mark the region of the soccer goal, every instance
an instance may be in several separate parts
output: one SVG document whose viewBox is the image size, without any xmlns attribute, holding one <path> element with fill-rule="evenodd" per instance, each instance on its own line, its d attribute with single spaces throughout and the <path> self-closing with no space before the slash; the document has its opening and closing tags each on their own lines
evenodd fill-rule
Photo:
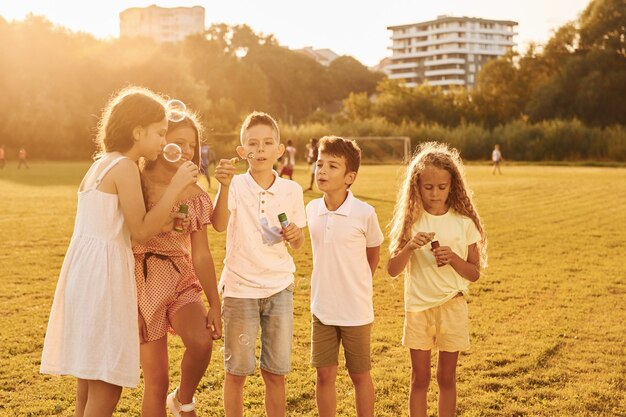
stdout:
<svg viewBox="0 0 626 417">
<path fill-rule="evenodd" d="M 349 139 L 355 140 L 358 144 L 362 151 L 362 162 L 367 163 L 395 163 L 399 162 L 406 163 L 410 160 L 411 139 L 407 136 L 384 136 L 380 137 L 350 137 Z"/>
</svg>

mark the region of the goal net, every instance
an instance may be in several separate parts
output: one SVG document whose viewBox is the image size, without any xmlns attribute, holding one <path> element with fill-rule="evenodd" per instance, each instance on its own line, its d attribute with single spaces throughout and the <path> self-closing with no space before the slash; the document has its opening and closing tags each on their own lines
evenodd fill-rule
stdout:
<svg viewBox="0 0 626 417">
<path fill-rule="evenodd" d="M 363 163 L 371 163 L 375 164 L 388 163 L 407 163 L 410 158 L 411 141 L 410 137 L 404 136 L 385 136 L 381 137 L 350 137 L 349 139 L 355 140 L 363 152 L 361 158 Z"/>
</svg>

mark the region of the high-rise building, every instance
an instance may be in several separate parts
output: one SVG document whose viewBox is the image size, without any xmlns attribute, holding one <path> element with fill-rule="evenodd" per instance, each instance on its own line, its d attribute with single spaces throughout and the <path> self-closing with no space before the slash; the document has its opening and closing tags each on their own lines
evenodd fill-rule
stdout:
<svg viewBox="0 0 626 417">
<path fill-rule="evenodd" d="M 391 64 L 386 67 L 389 78 L 403 80 L 407 86 L 416 86 L 424 83 L 447 88 L 454 85 L 473 87 L 476 82 L 476 75 L 487 61 L 505 54 L 516 45 L 513 39 L 517 22 L 505 20 L 492 20 L 468 17 L 439 16 L 436 20 L 396 26 L 388 26 L 388 30 L 392 31 Z"/>
<path fill-rule="evenodd" d="M 192 34 L 204 32 L 205 26 L 205 8 L 200 6 L 166 8 L 153 5 L 147 7 L 135 7 L 124 10 L 120 14 L 120 38 L 145 37 L 160 42 L 177 42 Z"/>
</svg>

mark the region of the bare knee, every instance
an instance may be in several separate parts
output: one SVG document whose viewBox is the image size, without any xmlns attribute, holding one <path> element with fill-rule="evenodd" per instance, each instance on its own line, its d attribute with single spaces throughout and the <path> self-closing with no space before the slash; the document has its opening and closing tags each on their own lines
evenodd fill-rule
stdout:
<svg viewBox="0 0 626 417">
<path fill-rule="evenodd" d="M 454 389 L 456 386 L 456 373 L 454 369 L 450 371 L 446 371 L 438 370 L 437 373 L 437 382 L 441 390 L 442 389 Z"/>
<path fill-rule="evenodd" d="M 210 358 L 212 350 L 212 339 L 209 333 L 203 332 L 197 335 L 196 335 L 185 343 L 186 349 L 192 356 L 200 358 Z"/>
<path fill-rule="evenodd" d="M 372 382 L 369 370 L 365 372 L 361 372 L 357 373 L 353 372 L 349 372 L 349 375 L 355 387 L 361 386 L 361 385 L 365 384 L 369 384 Z"/>
<path fill-rule="evenodd" d="M 428 389 L 431 377 L 430 371 L 418 371 L 413 369 L 411 373 L 411 385 L 412 389 L 417 390 L 426 390 Z"/>
<path fill-rule="evenodd" d="M 144 372 L 144 390 L 146 394 L 152 396 L 160 398 L 166 398 L 168 392 L 169 386 L 169 378 L 167 370 L 164 372 L 157 372 L 148 374 Z"/>
<path fill-rule="evenodd" d="M 275 374 L 268 371 L 262 370 L 262 375 L 266 386 L 270 386 L 280 388 L 280 387 L 284 387 L 285 383 L 285 376 L 283 375 Z"/>
<path fill-rule="evenodd" d="M 232 387 L 238 388 L 239 389 L 243 389 L 246 380 L 246 376 L 235 375 L 230 373 L 226 372 L 225 381 L 225 383 Z"/>
<path fill-rule="evenodd" d="M 321 367 L 316 370 L 317 379 L 317 383 L 323 385 L 334 384 L 336 379 L 336 367 Z"/>
</svg>

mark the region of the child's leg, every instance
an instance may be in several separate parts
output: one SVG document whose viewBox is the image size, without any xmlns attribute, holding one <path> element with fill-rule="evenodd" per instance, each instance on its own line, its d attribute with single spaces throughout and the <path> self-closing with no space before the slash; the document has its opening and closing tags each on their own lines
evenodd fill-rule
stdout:
<svg viewBox="0 0 626 417">
<path fill-rule="evenodd" d="M 285 375 L 275 374 L 261 368 L 261 372 L 265 385 L 265 408 L 267 417 L 285 417 L 286 411 Z"/>
<path fill-rule="evenodd" d="M 369 371 L 365 372 L 358 372 L 360 373 L 348 372 L 355 388 L 355 397 L 357 416 L 360 417 L 373 417 L 374 415 L 375 392 L 373 382 Z"/>
<path fill-rule="evenodd" d="M 120 398 L 122 387 L 98 380 L 88 380 L 88 397 L 84 412 L 84 417 L 111 417 Z"/>
<path fill-rule="evenodd" d="M 224 368 L 225 372 L 224 393 L 224 408 L 226 417 L 243 417 L 243 394 L 246 377 L 254 372 L 256 365 L 256 358 L 255 354 L 256 342 L 259 326 L 259 300 L 253 299 L 243 299 L 228 297 L 224 297 L 223 301 L 224 339 Z"/>
<path fill-rule="evenodd" d="M 266 416 L 271 417 L 284 417 L 286 412 L 285 375 L 290 371 L 293 329 L 293 293 L 294 285 L 292 284 L 287 288 L 261 302 L 261 346 L 260 365 L 265 385 L 265 400 Z"/>
<path fill-rule="evenodd" d="M 142 403 L 142 416 L 149 417 L 153 416 L 158 417 L 166 417 L 166 398 L 169 386 L 169 381 L 168 372 L 169 368 L 167 346 L 167 335 L 154 341 L 147 342 L 140 345 L 140 359 L 144 377 L 144 393 Z"/>
<path fill-rule="evenodd" d="M 336 380 L 338 365 L 332 365 L 330 366 L 318 367 L 316 371 L 317 376 L 316 383 L 316 400 L 318 411 L 320 417 L 334 417 L 336 414 Z"/>
<path fill-rule="evenodd" d="M 340 326 L 341 336 L 348 372 L 355 388 L 355 397 L 356 413 L 358 417 L 374 417 L 374 410 L 375 394 L 374 385 L 370 374 L 371 366 L 371 334 L 372 324 L 357 326 Z"/>
<path fill-rule="evenodd" d="M 211 358 L 212 346 L 213 341 L 211 331 L 206 325 L 206 309 L 202 303 L 189 303 L 178 309 L 172 318 L 172 326 L 178 335 L 180 335 L 186 348 L 181 364 L 181 380 L 178 393 L 178 399 L 181 404 L 186 404 L 191 403 L 197 387 L 207 368 Z"/>
<path fill-rule="evenodd" d="M 437 380 L 439 388 L 439 417 L 454 417 L 456 408 L 456 368 L 459 352 L 448 352 L 440 351 L 439 355 L 437 373 Z"/>
<path fill-rule="evenodd" d="M 411 386 L 409 396 L 409 413 L 410 417 L 426 417 L 427 413 L 427 393 L 431 376 L 430 361 L 431 351 L 410 349 L 411 363 Z"/>
<path fill-rule="evenodd" d="M 224 390 L 224 401 L 225 417 L 243 417 L 243 394 L 246 376 L 235 375 L 227 372 L 225 373 Z"/>
<path fill-rule="evenodd" d="M 78 378 L 77 381 L 76 404 L 76 408 L 75 412 L 74 417 L 83 417 L 85 408 L 87 402 L 88 396 L 88 380 Z"/>
</svg>

